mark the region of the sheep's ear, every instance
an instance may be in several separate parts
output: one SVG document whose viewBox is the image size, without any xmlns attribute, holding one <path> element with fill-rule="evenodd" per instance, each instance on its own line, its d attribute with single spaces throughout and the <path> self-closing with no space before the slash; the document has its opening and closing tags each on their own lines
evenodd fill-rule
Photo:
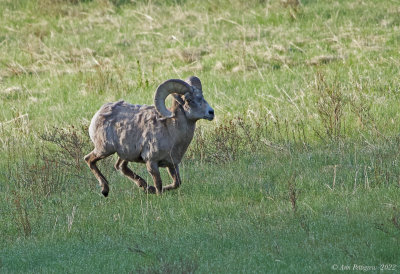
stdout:
<svg viewBox="0 0 400 274">
<path fill-rule="evenodd" d="M 184 105 L 184 100 L 183 100 L 181 95 L 175 94 L 172 95 L 174 100 L 180 105 Z"/>
</svg>

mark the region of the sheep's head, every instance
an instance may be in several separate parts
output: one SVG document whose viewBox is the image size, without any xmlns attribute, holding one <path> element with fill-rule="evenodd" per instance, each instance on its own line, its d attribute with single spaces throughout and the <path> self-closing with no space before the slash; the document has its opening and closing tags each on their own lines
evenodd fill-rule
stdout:
<svg viewBox="0 0 400 274">
<path fill-rule="evenodd" d="M 214 117 L 214 111 L 203 97 L 201 81 L 195 76 L 191 76 L 185 81 L 177 79 L 171 79 L 164 82 L 157 88 L 154 101 L 157 111 L 165 118 L 172 118 L 175 116 L 165 107 L 165 100 L 168 95 L 172 94 L 174 98 L 183 108 L 188 119 L 191 120 L 206 119 L 211 121 Z"/>
</svg>

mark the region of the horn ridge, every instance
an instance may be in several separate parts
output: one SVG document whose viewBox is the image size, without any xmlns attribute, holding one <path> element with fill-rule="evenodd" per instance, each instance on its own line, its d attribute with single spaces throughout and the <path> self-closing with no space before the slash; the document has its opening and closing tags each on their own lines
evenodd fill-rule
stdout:
<svg viewBox="0 0 400 274">
<path fill-rule="evenodd" d="M 160 84 L 155 93 L 154 99 L 154 103 L 156 108 L 159 113 L 160 114 L 166 118 L 172 118 L 173 114 L 166 108 L 165 104 L 165 100 L 167 96 L 173 93 L 184 95 L 187 92 L 191 91 L 191 89 L 190 85 L 186 82 L 182 80 L 178 79 L 170 79 Z"/>
</svg>

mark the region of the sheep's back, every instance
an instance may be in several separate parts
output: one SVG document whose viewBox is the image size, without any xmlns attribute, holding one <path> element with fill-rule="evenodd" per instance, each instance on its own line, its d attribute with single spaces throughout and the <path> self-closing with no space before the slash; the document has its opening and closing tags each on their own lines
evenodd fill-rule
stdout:
<svg viewBox="0 0 400 274">
<path fill-rule="evenodd" d="M 142 161 L 142 154 L 147 155 L 151 155 L 158 149 L 156 136 L 158 136 L 163 129 L 163 125 L 156 120 L 159 116 L 154 106 L 140 105 L 136 105 L 130 104 L 124 101 L 119 101 L 112 103 L 108 103 L 102 106 L 92 119 L 89 131 L 90 136 L 97 149 L 103 154 L 111 154 L 117 152 L 120 157 L 126 160 L 133 161 Z"/>
</svg>

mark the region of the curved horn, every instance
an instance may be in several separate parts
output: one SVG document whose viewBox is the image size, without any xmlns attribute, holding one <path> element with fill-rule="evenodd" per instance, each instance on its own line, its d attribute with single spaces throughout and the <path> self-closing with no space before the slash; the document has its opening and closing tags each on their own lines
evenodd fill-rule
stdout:
<svg viewBox="0 0 400 274">
<path fill-rule="evenodd" d="M 185 81 L 190 84 L 190 85 L 195 87 L 201 91 L 202 90 L 202 86 L 201 82 L 199 78 L 195 76 L 192 76 L 190 77 Z"/>
<path fill-rule="evenodd" d="M 170 79 L 161 84 L 157 89 L 155 93 L 154 102 L 156 108 L 159 113 L 166 118 L 172 118 L 173 114 L 167 109 L 165 105 L 165 101 L 166 97 L 170 94 L 175 93 L 183 95 L 187 92 L 191 91 L 191 88 L 189 84 L 182 80 L 178 79 Z"/>
</svg>

